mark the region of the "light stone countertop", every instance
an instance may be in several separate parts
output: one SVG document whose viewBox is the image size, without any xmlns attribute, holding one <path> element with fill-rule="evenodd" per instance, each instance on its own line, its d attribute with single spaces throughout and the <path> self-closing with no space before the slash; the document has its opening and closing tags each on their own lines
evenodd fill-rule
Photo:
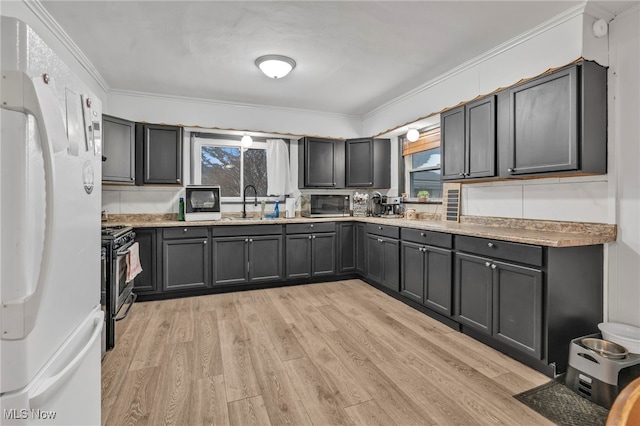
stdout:
<svg viewBox="0 0 640 426">
<path fill-rule="evenodd" d="M 282 225 L 295 223 L 334 222 L 352 221 L 402 227 L 477 237 L 551 247 L 567 247 L 604 244 L 616 241 L 617 231 L 616 225 L 593 223 L 542 221 L 533 220 L 475 217 L 461 217 L 461 223 L 444 222 L 437 220 L 410 220 L 402 218 L 354 217 L 317 218 L 261 219 L 246 219 L 228 217 L 218 221 L 176 221 L 174 215 L 141 215 L 122 215 L 112 216 L 108 222 L 102 222 L 102 226 L 127 225 L 137 228 L 152 227 L 228 226 L 233 225 Z"/>
</svg>

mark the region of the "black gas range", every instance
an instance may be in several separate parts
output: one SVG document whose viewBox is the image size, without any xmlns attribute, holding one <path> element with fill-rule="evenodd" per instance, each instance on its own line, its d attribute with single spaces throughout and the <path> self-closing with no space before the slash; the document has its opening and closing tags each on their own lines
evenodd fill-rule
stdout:
<svg viewBox="0 0 640 426">
<path fill-rule="evenodd" d="M 116 339 L 115 322 L 126 318 L 137 297 L 133 291 L 134 280 L 127 282 L 127 258 L 129 250 L 134 243 L 136 235 L 131 226 L 115 226 L 102 228 L 102 246 L 106 252 L 105 260 L 103 264 L 103 276 L 101 294 L 101 302 L 105 315 L 105 350 L 113 349 Z M 127 303 L 128 307 L 122 312 Z"/>
</svg>

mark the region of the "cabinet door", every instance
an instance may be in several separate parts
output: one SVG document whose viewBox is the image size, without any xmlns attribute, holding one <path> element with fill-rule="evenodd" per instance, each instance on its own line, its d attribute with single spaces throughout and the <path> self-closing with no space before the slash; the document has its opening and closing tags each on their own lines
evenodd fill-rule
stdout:
<svg viewBox="0 0 640 426">
<path fill-rule="evenodd" d="M 458 252 L 455 256 L 456 266 L 455 282 L 456 318 L 460 323 L 467 325 L 488 335 L 492 335 L 492 305 L 493 301 L 492 294 L 492 274 L 491 263 L 490 259 L 464 254 Z"/>
<path fill-rule="evenodd" d="M 344 149 L 344 143 L 340 141 L 312 138 L 303 138 L 301 148 L 302 160 L 299 166 L 303 173 L 304 178 L 302 187 L 315 187 L 338 188 L 344 187 L 345 164 Z"/>
<path fill-rule="evenodd" d="M 249 282 L 258 282 L 279 280 L 283 278 L 282 268 L 283 244 L 282 235 L 274 235 L 272 236 L 258 236 L 249 238 Z"/>
<path fill-rule="evenodd" d="M 145 124 L 144 126 L 143 145 L 144 162 L 143 167 L 143 176 L 142 180 L 144 184 L 178 184 L 182 183 L 182 131 L 180 127 Z"/>
<path fill-rule="evenodd" d="M 465 160 L 466 156 L 465 149 L 465 120 L 464 105 L 446 112 L 441 115 L 441 141 L 442 163 L 442 170 L 441 180 L 458 180 L 464 178 L 465 170 Z"/>
<path fill-rule="evenodd" d="M 383 256 L 384 252 L 383 247 L 383 240 L 378 236 L 371 234 L 367 234 L 366 241 L 366 273 L 367 277 L 378 283 L 382 283 L 383 271 Z"/>
<path fill-rule="evenodd" d="M 356 270 L 356 256 L 355 233 L 355 223 L 338 223 L 339 235 L 339 272 L 342 273 L 352 272 Z"/>
<path fill-rule="evenodd" d="M 402 264 L 401 268 L 402 276 L 400 293 L 405 296 L 420 303 L 424 303 L 425 277 L 425 256 L 423 250 L 423 246 L 418 244 L 403 241 L 401 244 L 401 260 Z"/>
<path fill-rule="evenodd" d="M 512 175 L 573 170 L 578 169 L 578 112 L 579 104 L 577 67 L 572 67 L 510 89 L 510 114 L 509 155 L 508 172 Z"/>
<path fill-rule="evenodd" d="M 102 178 L 103 182 L 110 182 L 134 184 L 135 176 L 135 123 L 115 117 L 103 115 L 103 147 Z"/>
<path fill-rule="evenodd" d="M 373 138 L 364 138 L 362 139 L 354 139 L 345 141 L 346 169 L 346 179 L 345 186 L 350 187 L 367 187 L 373 185 L 374 154 Z"/>
<path fill-rule="evenodd" d="M 163 240 L 163 291 L 192 289 L 201 288 L 205 288 L 209 286 L 209 281 L 210 257 L 207 239 L 197 238 L 199 239 L 185 239 Z"/>
<path fill-rule="evenodd" d="M 400 254 L 399 241 L 383 238 L 383 271 L 381 284 L 399 293 L 400 277 Z"/>
<path fill-rule="evenodd" d="M 364 276 L 366 273 L 366 255 L 367 239 L 366 224 L 362 223 L 356 223 L 355 228 L 355 239 L 356 261 L 356 271 Z"/>
<path fill-rule="evenodd" d="M 312 235 L 312 272 L 311 270 L 312 276 L 334 275 L 336 271 L 336 238 L 335 233 L 320 233 Z"/>
<path fill-rule="evenodd" d="M 499 262 L 493 262 L 492 266 L 495 264 L 493 296 L 493 334 L 496 339 L 505 343 L 539 359 L 542 359 L 542 332 L 543 322 L 542 301 L 543 291 L 542 274 L 540 270 Z"/>
<path fill-rule="evenodd" d="M 154 293 L 158 291 L 158 288 L 156 279 L 157 251 L 156 247 L 157 241 L 156 229 L 152 228 L 135 228 L 136 237 L 135 238 L 139 245 L 139 256 L 142 269 L 141 273 L 137 275 L 134 281 L 134 293 L 141 294 Z"/>
<path fill-rule="evenodd" d="M 448 316 L 452 314 L 451 310 L 452 302 L 452 251 L 428 246 L 424 248 L 425 264 L 425 286 L 424 305 L 432 309 Z"/>
<path fill-rule="evenodd" d="M 286 279 L 299 278 L 309 278 L 311 275 L 311 242 L 312 236 L 309 234 L 286 235 Z"/>
<path fill-rule="evenodd" d="M 496 147 L 495 113 L 495 96 L 489 96 L 478 101 L 471 103 L 465 107 L 466 119 L 466 178 L 491 177 L 496 175 L 496 157 L 495 153 Z"/>
<path fill-rule="evenodd" d="M 248 270 L 248 245 L 249 241 L 248 237 L 231 237 L 227 238 L 216 238 L 212 239 L 213 249 L 213 286 L 240 284 L 248 283 L 249 279 Z"/>
</svg>

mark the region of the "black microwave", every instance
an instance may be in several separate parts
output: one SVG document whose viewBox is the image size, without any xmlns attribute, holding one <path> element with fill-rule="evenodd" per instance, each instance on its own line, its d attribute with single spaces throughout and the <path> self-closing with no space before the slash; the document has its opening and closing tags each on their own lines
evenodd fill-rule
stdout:
<svg viewBox="0 0 640 426">
<path fill-rule="evenodd" d="M 301 197 L 301 216 L 306 217 L 335 217 L 350 216 L 350 195 L 306 194 Z"/>
<path fill-rule="evenodd" d="M 185 199 L 185 221 L 214 220 L 221 220 L 220 186 L 200 185 L 186 186 Z"/>
</svg>

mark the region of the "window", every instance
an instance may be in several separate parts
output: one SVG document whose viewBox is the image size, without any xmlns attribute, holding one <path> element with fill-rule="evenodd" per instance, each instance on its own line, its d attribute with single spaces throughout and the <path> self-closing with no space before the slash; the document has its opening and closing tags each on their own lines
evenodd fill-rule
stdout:
<svg viewBox="0 0 640 426">
<path fill-rule="evenodd" d="M 195 137 L 193 141 L 193 157 L 192 168 L 193 184 L 212 185 L 219 185 L 221 189 L 221 197 L 228 199 L 241 199 L 244 186 L 251 184 L 255 187 L 259 196 L 266 196 L 267 188 L 267 159 L 266 142 L 258 142 L 254 141 L 250 148 L 242 148 L 240 141 L 233 140 L 214 139 Z"/>
<path fill-rule="evenodd" d="M 412 143 L 405 141 L 405 147 L 403 150 L 405 170 L 405 182 L 406 192 L 410 198 L 417 198 L 418 191 L 425 190 L 429 191 L 429 198 L 434 199 L 441 200 L 443 195 L 442 184 L 440 179 L 441 173 L 440 136 L 439 128 L 421 132 L 419 140 Z"/>
</svg>

